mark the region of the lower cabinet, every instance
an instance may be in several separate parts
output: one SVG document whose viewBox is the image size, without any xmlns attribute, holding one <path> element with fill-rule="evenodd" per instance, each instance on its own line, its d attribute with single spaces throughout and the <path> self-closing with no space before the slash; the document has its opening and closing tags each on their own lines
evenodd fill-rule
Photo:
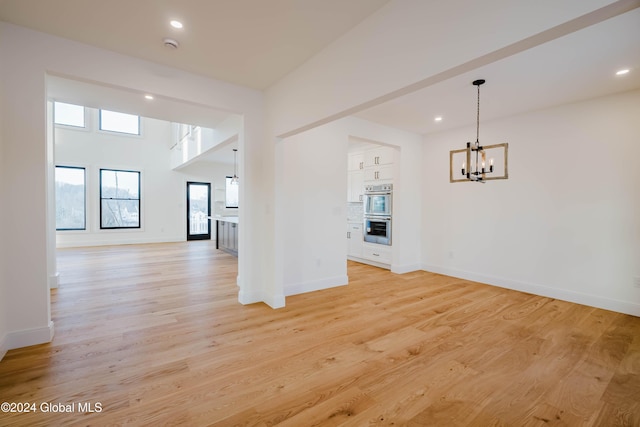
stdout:
<svg viewBox="0 0 640 427">
<path fill-rule="evenodd" d="M 347 255 L 350 257 L 355 257 L 359 258 L 362 256 L 363 236 L 363 224 L 360 222 L 356 223 L 347 223 Z"/>
<path fill-rule="evenodd" d="M 362 258 L 378 263 L 385 264 L 391 264 L 391 246 L 370 243 L 364 242 L 362 249 Z"/>
<path fill-rule="evenodd" d="M 364 242 L 363 237 L 363 225 L 361 222 L 353 223 L 347 223 L 347 257 L 352 260 L 385 268 L 389 269 L 392 261 L 392 246 Z"/>
<path fill-rule="evenodd" d="M 217 220 L 217 248 L 236 256 L 238 255 L 238 223 L 232 222 Z"/>
</svg>

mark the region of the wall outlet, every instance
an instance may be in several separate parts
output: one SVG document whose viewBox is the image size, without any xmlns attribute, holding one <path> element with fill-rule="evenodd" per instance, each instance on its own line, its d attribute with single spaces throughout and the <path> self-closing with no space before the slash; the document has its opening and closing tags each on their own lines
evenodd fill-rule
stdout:
<svg viewBox="0 0 640 427">
<path fill-rule="evenodd" d="M 449 259 L 454 259 L 455 255 L 454 251 L 452 250 L 450 251 L 449 252 Z"/>
<path fill-rule="evenodd" d="M 634 287 L 639 288 L 640 288 L 640 277 L 634 277 Z"/>
</svg>

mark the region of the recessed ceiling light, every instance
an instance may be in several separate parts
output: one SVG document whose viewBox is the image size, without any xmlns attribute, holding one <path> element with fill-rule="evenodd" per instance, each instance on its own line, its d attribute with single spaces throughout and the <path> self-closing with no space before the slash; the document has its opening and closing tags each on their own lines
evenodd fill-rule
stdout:
<svg viewBox="0 0 640 427">
<path fill-rule="evenodd" d="M 149 100 L 153 100 L 155 98 L 152 95 L 148 94 L 146 94 L 145 97 L 145 99 Z"/>
<path fill-rule="evenodd" d="M 174 28 L 178 29 L 182 29 L 183 28 L 183 24 L 179 21 L 175 20 L 171 20 L 173 21 L 170 21 L 170 25 Z"/>
<path fill-rule="evenodd" d="M 616 75 L 621 76 L 619 75 L 624 75 L 630 72 L 630 69 L 622 69 L 618 71 L 617 70 Z"/>
<path fill-rule="evenodd" d="M 439 122 L 440 122 L 444 119 L 440 116 L 436 116 L 434 119 L 434 121 Z"/>
</svg>

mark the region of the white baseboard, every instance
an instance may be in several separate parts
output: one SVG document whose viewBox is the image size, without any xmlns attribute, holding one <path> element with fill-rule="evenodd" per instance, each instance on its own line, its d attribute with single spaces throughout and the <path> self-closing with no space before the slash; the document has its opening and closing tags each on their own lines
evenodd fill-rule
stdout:
<svg viewBox="0 0 640 427">
<path fill-rule="evenodd" d="M 283 294 L 278 294 L 280 295 L 276 295 L 269 297 L 267 297 L 263 298 L 264 303 L 268 305 L 273 309 L 276 309 L 285 307 L 285 295 Z"/>
<path fill-rule="evenodd" d="M 138 244 L 168 243 L 181 242 L 185 242 L 186 240 L 184 236 L 175 236 L 173 237 L 151 238 L 145 238 L 141 239 L 137 238 L 121 238 L 114 240 L 81 240 L 73 241 L 57 242 L 56 248 L 60 249 L 65 248 L 83 247 L 102 246 Z"/>
<path fill-rule="evenodd" d="M 7 343 L 7 337 L 5 334 L 0 340 L 0 361 L 3 359 L 9 349 Z"/>
<path fill-rule="evenodd" d="M 344 275 L 345 276 L 338 276 L 317 280 L 294 284 L 286 285 L 284 287 L 284 296 L 290 296 L 325 289 L 346 285 L 348 284 L 348 276 Z"/>
<path fill-rule="evenodd" d="M 478 282 L 500 287 L 566 301 L 589 306 L 613 311 L 640 317 L 640 304 L 607 298 L 602 296 L 551 287 L 543 285 L 535 284 L 502 278 L 489 276 L 467 271 L 432 265 L 423 264 L 422 269 L 427 271 Z"/>
<path fill-rule="evenodd" d="M 57 289 L 59 286 L 59 282 L 60 274 L 61 273 L 57 272 L 56 273 L 50 276 L 49 277 L 49 288 L 52 289 Z"/>
<path fill-rule="evenodd" d="M 347 259 L 353 261 L 385 269 L 390 270 L 391 270 L 391 266 L 388 264 L 382 263 L 367 259 L 363 258 L 348 256 Z"/>
<path fill-rule="evenodd" d="M 53 340 L 54 332 L 54 324 L 51 320 L 48 325 L 49 326 L 7 333 L 0 344 L 0 359 L 5 355 L 8 350 L 51 342 Z"/>
<path fill-rule="evenodd" d="M 421 265 L 419 264 L 408 264 L 406 265 L 392 265 L 391 268 L 391 272 L 397 274 L 403 274 L 415 271 L 418 271 L 423 269 Z"/>
<path fill-rule="evenodd" d="M 254 292 L 250 292 L 244 291 L 241 287 L 238 293 L 238 300 L 241 304 L 246 305 L 257 303 L 263 301 L 262 296 L 260 293 Z"/>
<path fill-rule="evenodd" d="M 247 292 L 240 289 L 238 296 L 238 300 L 241 304 L 248 305 L 262 302 L 268 305 L 274 309 L 281 308 L 285 307 L 285 298 L 284 294 L 276 295 L 266 295 L 262 293 L 254 292 Z"/>
</svg>

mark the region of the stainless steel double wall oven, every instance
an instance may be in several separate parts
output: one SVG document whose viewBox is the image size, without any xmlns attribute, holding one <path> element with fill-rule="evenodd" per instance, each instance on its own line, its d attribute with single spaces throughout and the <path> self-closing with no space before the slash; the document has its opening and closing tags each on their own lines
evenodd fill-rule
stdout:
<svg viewBox="0 0 640 427">
<path fill-rule="evenodd" d="M 391 245 L 392 223 L 392 202 L 393 184 L 380 184 L 378 185 L 369 185 L 365 186 L 364 202 L 364 241 L 372 243 L 387 245 Z"/>
</svg>

